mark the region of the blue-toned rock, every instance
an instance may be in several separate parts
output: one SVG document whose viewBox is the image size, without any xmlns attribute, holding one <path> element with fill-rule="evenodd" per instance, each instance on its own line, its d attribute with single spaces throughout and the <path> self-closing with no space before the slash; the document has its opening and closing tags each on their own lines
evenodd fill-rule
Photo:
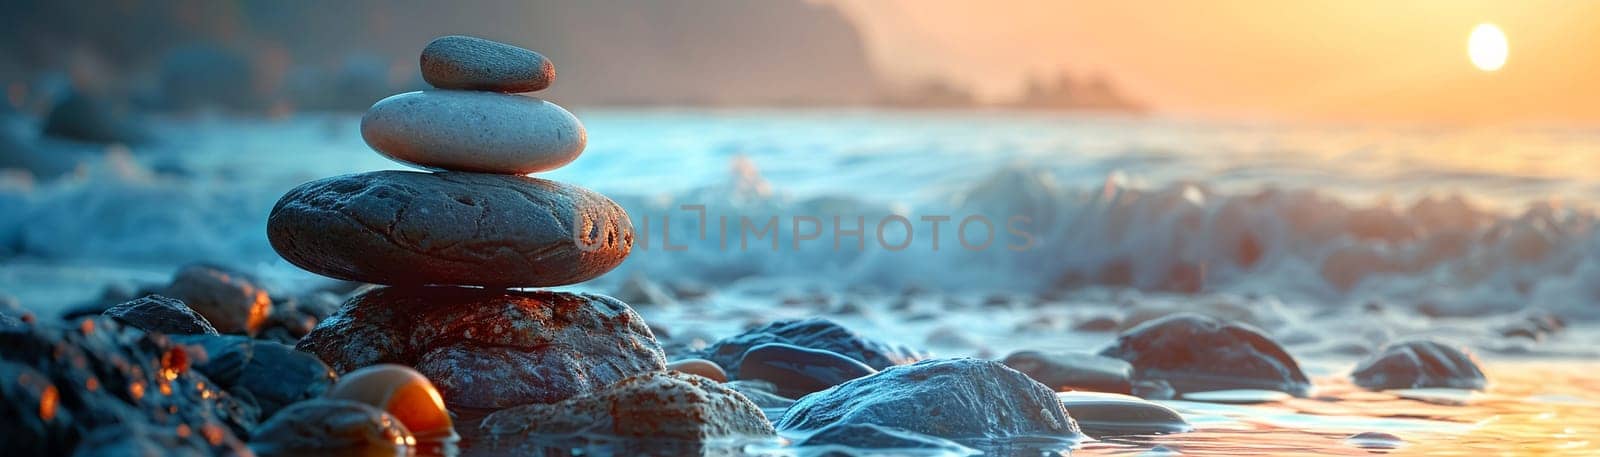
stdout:
<svg viewBox="0 0 1600 457">
<path fill-rule="evenodd" d="M 452 35 L 435 39 L 424 48 L 420 60 L 422 76 L 430 85 L 438 88 L 520 93 L 545 89 L 555 80 L 556 72 L 551 61 L 538 53 L 512 45 L 469 36 Z"/>
<path fill-rule="evenodd" d="M 102 448 L 90 438 L 103 432 L 120 434 L 125 440 L 138 439 L 127 427 L 175 430 L 183 426 L 196 433 L 167 440 L 165 453 L 176 454 L 188 451 L 203 455 L 230 455 L 247 452 L 238 438 L 256 425 L 256 411 L 192 369 L 187 353 L 166 336 L 126 327 L 109 318 L 98 317 L 60 324 L 42 322 L 0 327 L 0 381 L 0 447 L 5 455 L 72 455 L 81 444 L 90 450 Z"/>
<path fill-rule="evenodd" d="M 1013 438 L 1046 439 L 1064 448 L 1083 438 L 1079 428 L 1049 388 L 998 362 L 978 359 L 960 358 L 927 360 L 910 365 L 893 367 L 802 398 L 793 404 L 775 426 L 788 436 L 809 436 L 830 427 L 852 424 L 867 424 L 896 428 L 951 440 L 980 449 Z"/>
<path fill-rule="evenodd" d="M 1006 357 L 1003 363 L 1058 391 L 1079 390 L 1128 394 L 1132 391 L 1132 366 L 1124 360 L 1082 353 L 1046 353 L 1025 350 L 1016 352 Z"/>
<path fill-rule="evenodd" d="M 1463 350 L 1434 341 L 1423 340 L 1401 342 L 1387 346 L 1384 350 L 1360 363 L 1350 377 L 1356 385 L 1370 389 L 1442 388 L 1452 388 L 1481 390 L 1485 388 L 1487 381 L 1485 376 L 1474 360 Z"/>
<path fill-rule="evenodd" d="M 174 335 L 190 335 L 194 334 L 217 335 L 217 331 L 206 319 L 179 300 L 159 295 L 150 295 L 113 306 L 105 311 L 105 315 L 126 325 L 144 330 Z"/>
<path fill-rule="evenodd" d="M 804 348 L 782 343 L 768 343 L 753 348 L 746 352 L 740 367 L 738 379 L 766 380 L 775 386 L 777 394 L 792 398 L 798 398 L 858 378 L 877 373 L 874 369 L 858 361 L 830 351 Z"/>
<path fill-rule="evenodd" d="M 1179 433 L 1190 431 L 1194 428 L 1177 412 L 1165 406 L 1128 395 L 1096 392 L 1064 392 L 1056 395 L 1085 434 L 1096 437 L 1126 435 L 1141 435 Z"/>
<path fill-rule="evenodd" d="M 1109 347 L 1101 351 L 1100 355 L 1125 360 L 1134 367 L 1134 382 L 1150 380 L 1164 381 L 1177 393 L 1238 389 L 1278 390 L 1303 398 L 1310 392 L 1310 382 L 1297 363 L 1281 346 L 1258 330 L 1243 324 L 1223 322 L 1211 317 L 1188 313 L 1181 313 L 1146 322 L 1125 332 Z"/>
<path fill-rule="evenodd" d="M 898 345 L 867 338 L 830 320 L 822 318 L 774 322 L 738 335 L 720 340 L 706 349 L 704 358 L 717 363 L 730 373 L 738 373 L 745 353 L 756 346 L 769 343 L 783 343 L 805 348 L 830 351 L 861 362 L 870 367 L 880 370 L 891 366 L 907 364 L 926 358 L 926 354 Z"/>
<path fill-rule="evenodd" d="M 195 369 L 233 394 L 254 399 L 260 408 L 263 418 L 271 417 L 279 410 L 293 403 L 320 397 L 331 388 L 337 377 L 329 366 L 316 357 L 283 344 L 234 335 L 186 335 L 172 336 L 174 340 L 191 348 Z"/>
<path fill-rule="evenodd" d="M 879 453 L 899 452 L 908 455 L 927 455 L 954 456 L 977 455 L 982 452 L 955 442 L 898 428 L 862 423 L 840 423 L 825 428 L 799 442 L 797 446 L 802 448 L 841 447 L 859 450 L 864 449 Z M 834 453 L 818 452 L 826 456 L 838 455 L 843 456 L 856 454 L 843 452 Z"/>
</svg>

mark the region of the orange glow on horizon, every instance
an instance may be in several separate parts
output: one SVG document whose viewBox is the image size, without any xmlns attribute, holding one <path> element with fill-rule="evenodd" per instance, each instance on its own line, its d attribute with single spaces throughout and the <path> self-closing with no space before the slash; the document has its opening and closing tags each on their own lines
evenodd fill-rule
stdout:
<svg viewBox="0 0 1600 457">
<path fill-rule="evenodd" d="M 1286 2 L 1259 0 L 1098 2 L 1041 0 L 970 2 L 959 0 L 826 0 L 840 6 L 862 29 L 873 63 L 894 82 L 913 82 L 936 74 L 972 88 L 985 100 L 1015 95 L 1026 78 L 1064 70 L 1080 76 L 1104 74 L 1134 98 L 1150 103 L 1160 113 L 1211 117 L 1375 121 L 1468 122 L 1600 122 L 1600 52 L 1600 3 L 1545 0 L 1506 2 L 1487 0 L 1389 2 L 1378 0 Z M 1481 71 L 1462 54 L 1465 35 L 1483 22 L 1495 24 L 1512 42 L 1515 62 L 1493 72 Z"/>
</svg>

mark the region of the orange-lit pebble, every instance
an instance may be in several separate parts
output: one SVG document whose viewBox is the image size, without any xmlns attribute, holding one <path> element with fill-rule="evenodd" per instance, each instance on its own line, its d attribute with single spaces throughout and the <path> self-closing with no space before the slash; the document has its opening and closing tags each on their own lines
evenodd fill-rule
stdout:
<svg viewBox="0 0 1600 457">
<path fill-rule="evenodd" d="M 55 416 L 58 403 L 59 394 L 54 385 L 47 385 L 40 398 L 40 418 L 45 421 L 51 421 Z"/>
<path fill-rule="evenodd" d="M 203 426 L 201 431 L 207 441 L 208 442 L 213 445 L 219 445 L 223 440 L 225 431 L 219 426 L 213 423 L 208 422 Z"/>
<path fill-rule="evenodd" d="M 328 398 L 356 401 L 383 409 L 395 417 L 421 441 L 452 440 L 456 437 L 449 414 L 438 391 L 428 379 L 410 367 L 390 364 L 380 364 L 353 371 L 343 376 L 328 394 Z"/>
<path fill-rule="evenodd" d="M 192 433 L 192 429 L 186 424 L 179 424 L 177 427 L 177 435 L 180 437 L 185 438 L 189 437 Z"/>
<path fill-rule="evenodd" d="M 696 359 L 690 358 L 677 361 L 668 364 L 666 368 L 670 371 L 678 371 L 684 373 L 696 375 L 711 379 L 718 382 L 727 382 L 728 378 L 725 372 L 719 365 L 704 359 Z"/>
<path fill-rule="evenodd" d="M 145 392 L 145 385 L 141 382 L 134 382 L 129 385 L 129 392 L 135 401 L 141 400 Z"/>
</svg>

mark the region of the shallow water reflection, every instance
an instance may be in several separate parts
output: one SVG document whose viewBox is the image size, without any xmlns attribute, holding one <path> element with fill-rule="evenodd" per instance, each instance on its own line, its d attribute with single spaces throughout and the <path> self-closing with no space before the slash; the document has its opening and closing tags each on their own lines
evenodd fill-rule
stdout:
<svg viewBox="0 0 1600 457">
<path fill-rule="evenodd" d="M 1138 455 L 1158 445 L 1189 455 L 1216 456 L 1266 455 L 1398 455 L 1441 456 L 1470 455 L 1600 455 L 1600 362 L 1490 362 L 1485 368 L 1493 382 L 1487 392 L 1464 395 L 1418 395 L 1414 392 L 1369 392 L 1353 386 L 1341 378 L 1317 378 L 1315 397 L 1248 406 L 1175 401 L 1166 403 L 1183 413 L 1197 427 L 1194 432 L 1174 435 L 1110 438 L 1083 444 L 1072 454 L 1093 456 Z M 1404 441 L 1395 449 L 1362 448 L 1347 438 L 1366 431 L 1393 434 Z"/>
</svg>

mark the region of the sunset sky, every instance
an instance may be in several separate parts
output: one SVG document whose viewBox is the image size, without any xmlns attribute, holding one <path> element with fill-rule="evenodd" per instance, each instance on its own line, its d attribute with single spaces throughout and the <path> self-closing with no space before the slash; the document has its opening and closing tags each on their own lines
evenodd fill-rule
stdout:
<svg viewBox="0 0 1600 457">
<path fill-rule="evenodd" d="M 987 99 L 1015 94 L 1024 78 L 1065 69 L 1079 75 L 1099 71 L 1114 80 L 1129 94 L 1166 113 L 1209 117 L 1490 123 L 1495 122 L 1600 122 L 1600 1 L 1379 0 L 1313 1 L 1231 0 L 1185 1 L 939 0 L 827 0 L 840 6 L 863 30 L 874 66 L 897 82 L 911 82 L 937 74 L 971 86 Z M 1475 25 L 1495 23 L 1509 39 L 1509 58 L 1499 71 L 1486 72 L 1474 67 L 1467 54 L 1467 39 Z"/>
</svg>

